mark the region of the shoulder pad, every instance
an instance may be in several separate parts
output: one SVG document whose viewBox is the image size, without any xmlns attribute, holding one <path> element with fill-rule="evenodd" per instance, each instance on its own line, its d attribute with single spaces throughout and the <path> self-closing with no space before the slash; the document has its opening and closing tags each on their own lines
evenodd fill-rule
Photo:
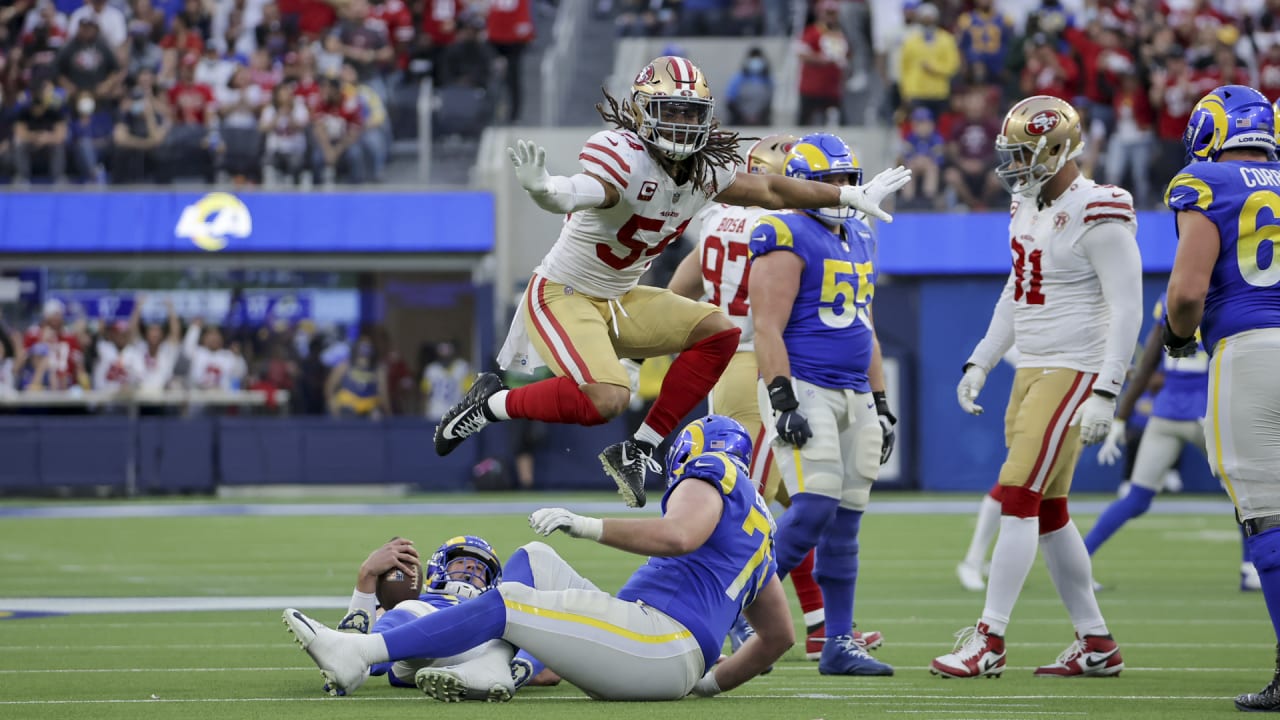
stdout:
<svg viewBox="0 0 1280 720">
<path fill-rule="evenodd" d="M 1194 210 L 1207 211 L 1214 201 L 1214 191 L 1208 177 L 1210 163 L 1193 163 L 1187 166 L 1172 179 L 1165 194 L 1165 203 L 1171 210 L 1178 211 Z"/>
<path fill-rule="evenodd" d="M 780 214 L 767 214 L 760 217 L 752 228 L 749 246 L 752 257 L 756 257 L 778 249 L 784 249 L 794 252 L 795 238 L 792 228 L 787 221 L 787 216 Z"/>
<path fill-rule="evenodd" d="M 746 477 L 746 471 L 725 454 L 718 453 L 705 453 L 687 462 L 681 470 L 681 478 L 691 477 L 708 482 L 717 487 L 723 495 L 731 495 L 739 477 Z"/>
<path fill-rule="evenodd" d="M 1110 185 L 1098 185 L 1091 190 L 1086 200 L 1083 222 L 1086 227 L 1098 223 L 1107 222 L 1136 223 L 1136 214 L 1134 209 L 1132 195 L 1125 189 Z"/>
<path fill-rule="evenodd" d="M 616 184 L 619 190 L 626 189 L 637 169 L 645 151 L 643 146 L 629 134 L 613 130 L 604 130 L 596 133 L 590 137 L 584 145 L 578 157 L 583 170 Z"/>
</svg>

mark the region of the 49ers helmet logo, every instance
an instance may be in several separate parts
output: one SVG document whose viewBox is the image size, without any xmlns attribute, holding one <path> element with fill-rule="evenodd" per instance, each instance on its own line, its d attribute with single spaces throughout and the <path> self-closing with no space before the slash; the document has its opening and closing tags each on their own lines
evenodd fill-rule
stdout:
<svg viewBox="0 0 1280 720">
<path fill-rule="evenodd" d="M 652 63 L 643 68 L 636 77 L 633 82 L 634 85 L 641 85 L 649 83 L 653 81 L 655 73 L 655 70 Z"/>
<path fill-rule="evenodd" d="M 1061 117 L 1058 112 L 1051 110 L 1045 110 L 1038 113 L 1027 122 L 1026 130 L 1029 135 L 1036 136 L 1041 136 L 1051 131 L 1059 125 L 1061 121 Z"/>
</svg>

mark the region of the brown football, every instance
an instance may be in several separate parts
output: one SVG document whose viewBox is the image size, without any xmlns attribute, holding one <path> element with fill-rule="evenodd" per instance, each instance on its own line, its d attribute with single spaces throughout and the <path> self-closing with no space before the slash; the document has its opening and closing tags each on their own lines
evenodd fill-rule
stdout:
<svg viewBox="0 0 1280 720">
<path fill-rule="evenodd" d="M 388 610 L 405 600 L 417 599 L 422 591 L 423 583 L 421 566 L 416 564 L 414 573 L 408 575 L 398 568 L 394 568 L 378 578 L 375 593 L 381 607 Z"/>
</svg>

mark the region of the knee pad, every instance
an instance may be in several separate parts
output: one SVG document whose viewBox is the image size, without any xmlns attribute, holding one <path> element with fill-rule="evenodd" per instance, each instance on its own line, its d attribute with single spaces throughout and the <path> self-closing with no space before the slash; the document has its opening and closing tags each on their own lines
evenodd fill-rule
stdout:
<svg viewBox="0 0 1280 720">
<path fill-rule="evenodd" d="M 1070 521 L 1067 497 L 1043 499 L 1040 504 L 1039 525 L 1039 535 L 1046 535 L 1062 528 Z"/>
<path fill-rule="evenodd" d="M 1247 540 L 1249 555 L 1255 567 L 1260 573 L 1280 569 L 1280 528 L 1275 528 L 1250 537 Z"/>
<path fill-rule="evenodd" d="M 1038 493 L 1020 486 L 1003 486 L 1000 499 L 1002 514 L 1023 518 L 1035 517 L 1039 515 L 1042 496 Z"/>
<path fill-rule="evenodd" d="M 819 542 L 815 562 L 814 578 L 820 583 L 829 580 L 847 580 L 857 573 L 859 545 L 858 537 L 862 512 L 841 508 L 838 512 Z"/>
<path fill-rule="evenodd" d="M 791 497 L 792 504 L 779 523 L 780 527 L 785 526 L 793 532 L 812 537 L 814 544 L 835 520 L 839 509 L 837 499 L 810 493 L 800 493 Z"/>
<path fill-rule="evenodd" d="M 878 420 L 874 422 L 863 422 L 855 432 L 854 448 L 855 458 L 855 471 L 862 477 L 872 481 L 878 479 L 880 468 L 880 458 L 883 446 L 883 432 Z"/>
</svg>

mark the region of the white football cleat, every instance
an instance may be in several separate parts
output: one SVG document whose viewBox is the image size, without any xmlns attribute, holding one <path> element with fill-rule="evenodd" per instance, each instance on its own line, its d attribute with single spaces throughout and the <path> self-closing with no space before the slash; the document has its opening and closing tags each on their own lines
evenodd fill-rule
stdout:
<svg viewBox="0 0 1280 720">
<path fill-rule="evenodd" d="M 966 562 L 962 562 L 956 566 L 956 572 L 957 576 L 965 590 L 972 592 L 978 592 L 982 591 L 986 588 L 986 584 L 983 569 L 979 566 L 970 564 Z"/>
<path fill-rule="evenodd" d="M 424 667 L 415 673 L 415 683 L 425 694 L 443 702 L 458 702 L 469 700 L 497 703 L 509 702 L 516 690 L 508 665 L 503 665 L 504 673 L 485 673 L 483 665 L 475 663 L 445 667 Z"/>
<path fill-rule="evenodd" d="M 350 644 L 362 636 L 335 631 L 310 618 L 292 607 L 283 612 L 283 621 L 297 642 L 319 667 L 329 694 L 336 696 L 348 694 L 359 688 L 369 678 L 369 666 L 361 659 L 358 650 Z"/>
</svg>

